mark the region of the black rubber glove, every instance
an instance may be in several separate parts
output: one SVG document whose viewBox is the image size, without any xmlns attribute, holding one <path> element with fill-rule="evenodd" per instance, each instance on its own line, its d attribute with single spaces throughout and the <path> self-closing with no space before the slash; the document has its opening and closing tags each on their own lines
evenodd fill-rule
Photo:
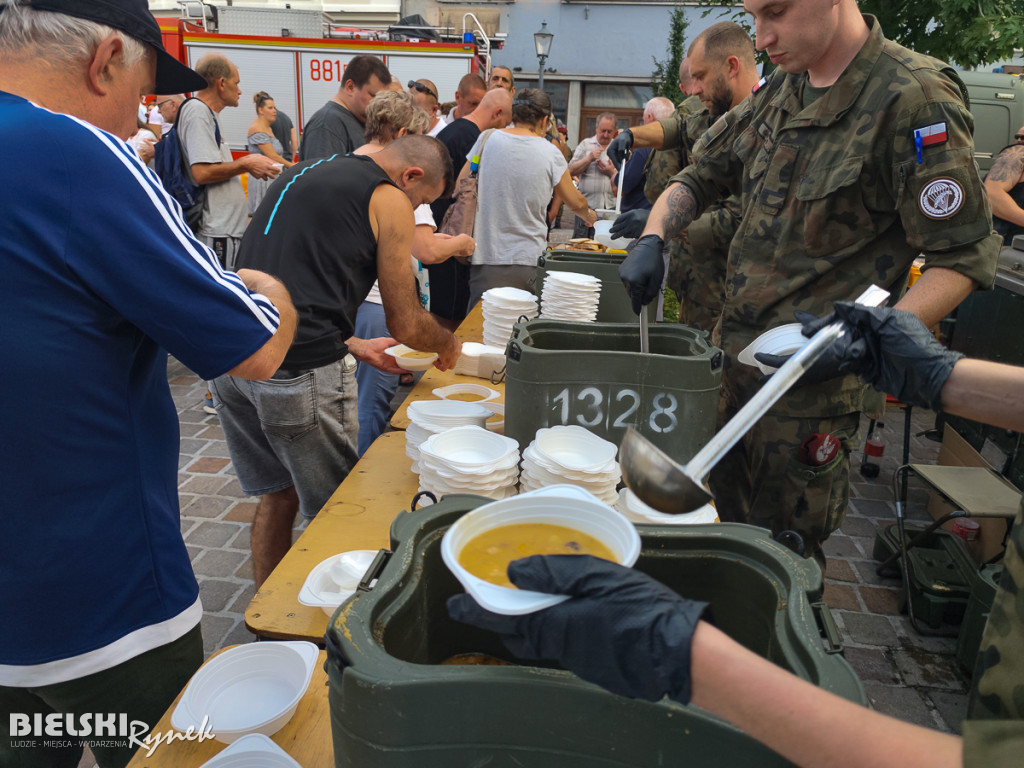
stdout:
<svg viewBox="0 0 1024 768">
<path fill-rule="evenodd" d="M 797 386 L 816 385 L 851 372 L 843 369 L 844 362 L 860 352 L 851 348 L 854 341 L 849 331 L 831 343 L 821 354 L 817 361 L 799 379 Z M 816 330 L 826 326 L 829 322 L 822 322 L 815 314 L 799 311 L 795 311 L 795 319 L 804 325 L 803 335 L 814 335 L 808 333 L 807 328 L 813 326 Z M 793 356 L 757 352 L 754 356 L 757 361 L 774 368 L 779 368 Z M 774 374 L 768 374 L 760 378 L 761 385 Z M 827 319 L 834 323 L 834 315 L 829 315 Z"/>
<path fill-rule="evenodd" d="M 869 307 L 849 302 L 837 302 L 833 313 L 820 319 L 800 312 L 797 317 L 804 325 L 803 334 L 809 336 L 836 320 L 844 321 L 847 330 L 838 370 L 840 374 L 854 374 L 881 391 L 892 394 L 905 404 L 940 410 L 942 389 L 954 366 L 965 355 L 948 349 L 938 342 L 924 324 L 912 313 L 886 307 Z M 819 366 L 817 362 L 807 374 L 814 374 Z M 760 355 L 755 355 L 765 363 L 770 364 Z"/>
<path fill-rule="evenodd" d="M 610 144 L 607 151 L 607 155 L 616 169 L 619 169 L 626 158 L 633 145 L 633 134 L 628 128 L 621 131 Z"/>
<path fill-rule="evenodd" d="M 707 603 L 686 600 L 660 583 L 639 572 L 601 559 L 582 555 L 531 556 L 509 564 L 508 577 L 520 588 L 550 593 L 573 595 L 572 599 L 542 611 L 520 616 L 496 615 L 481 608 L 468 594 L 455 595 L 447 601 L 448 612 L 453 619 L 498 633 L 511 652 L 522 659 L 553 659 L 582 678 L 623 696 L 657 702 L 665 695 L 685 705 L 690 699 L 690 648 L 697 623 L 708 610 Z"/>
<path fill-rule="evenodd" d="M 610 235 L 614 238 L 626 238 L 633 239 L 641 236 L 648 220 L 650 211 L 645 209 L 636 209 L 620 214 L 613 223 L 610 229 Z"/>
<path fill-rule="evenodd" d="M 662 253 L 664 245 L 663 239 L 656 235 L 646 235 L 640 238 L 618 269 L 618 274 L 632 299 L 632 308 L 635 314 L 639 315 L 643 307 L 652 302 L 660 292 L 665 269 Z"/>
</svg>

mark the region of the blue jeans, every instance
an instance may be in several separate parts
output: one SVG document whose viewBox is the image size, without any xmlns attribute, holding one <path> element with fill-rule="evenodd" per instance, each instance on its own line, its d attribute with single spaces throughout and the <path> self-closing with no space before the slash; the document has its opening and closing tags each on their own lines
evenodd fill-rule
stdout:
<svg viewBox="0 0 1024 768">
<path fill-rule="evenodd" d="M 386 373 L 366 363 L 358 362 L 356 372 L 356 379 L 358 386 L 358 420 L 359 424 L 358 453 L 360 458 L 373 442 L 384 432 L 391 414 L 391 402 L 399 386 L 399 375 Z M 358 309 L 355 324 L 354 335 L 359 338 L 367 339 L 390 335 L 386 325 L 386 318 L 383 306 L 372 302 L 364 301 Z"/>
<path fill-rule="evenodd" d="M 314 517 L 347 475 L 357 460 L 356 445 L 357 430 L 355 360 L 350 354 L 342 359 L 316 369 L 305 371 L 280 371 L 267 381 L 251 381 L 224 375 L 210 383 L 214 402 L 241 487 L 249 495 L 261 496 L 295 486 L 300 503 L 300 513 L 307 518 Z"/>
</svg>

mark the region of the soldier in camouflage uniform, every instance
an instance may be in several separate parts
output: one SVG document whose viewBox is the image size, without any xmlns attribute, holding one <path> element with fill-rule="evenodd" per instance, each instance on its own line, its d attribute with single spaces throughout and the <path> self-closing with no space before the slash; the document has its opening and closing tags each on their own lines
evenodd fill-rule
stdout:
<svg viewBox="0 0 1024 768">
<path fill-rule="evenodd" d="M 855 0 L 794 0 L 779 18 L 762 13 L 768 0 L 748 0 L 745 6 L 758 22 L 758 48 L 765 48 L 780 69 L 739 106 L 717 121 L 693 148 L 699 162 L 684 169 L 652 210 L 645 233 L 619 270 L 637 308 L 650 297 L 658 266 L 649 255 L 667 237 L 676 237 L 707 204 L 727 194 L 740 194 L 743 217 L 729 250 L 724 310 L 712 339 L 726 351 L 720 419 L 723 423 L 758 390 L 760 371 L 736 362 L 737 354 L 765 330 L 793 321 L 796 309 L 821 315 L 837 300 L 852 300 L 874 282 L 899 295 L 905 288 L 910 266 L 919 253 L 925 256 L 924 274 L 898 304 L 932 326 L 978 286 L 991 286 L 1000 240 L 991 233 L 991 213 L 973 157 L 972 122 L 963 85 L 950 67 L 886 40 L 873 17 L 860 15 Z M 842 522 L 849 494 L 849 454 L 855 447 L 865 388 L 852 376 L 800 387 L 783 397 L 712 473 L 711 484 L 722 519 L 754 522 L 777 532 L 790 528 L 802 534 L 808 553 L 824 564 L 820 543 Z M 815 434 L 831 435 L 840 443 L 835 457 L 825 463 L 798 460 L 799 443 Z"/>
<path fill-rule="evenodd" d="M 720 22 L 706 29 L 691 44 L 688 54 L 695 94 L 681 104 L 674 114 L 651 129 L 631 129 L 632 148 L 652 146 L 660 149 L 653 153 L 648 163 L 645 193 L 652 202 L 656 201 L 672 177 L 682 168 L 694 162 L 693 146 L 714 120 L 742 101 L 758 80 L 752 42 L 743 28 L 733 22 Z M 666 285 L 677 293 L 680 303 L 679 322 L 710 331 L 718 320 L 724 292 L 726 253 L 739 216 L 739 196 L 712 204 L 687 230 L 685 240 L 672 240 Z"/>
</svg>

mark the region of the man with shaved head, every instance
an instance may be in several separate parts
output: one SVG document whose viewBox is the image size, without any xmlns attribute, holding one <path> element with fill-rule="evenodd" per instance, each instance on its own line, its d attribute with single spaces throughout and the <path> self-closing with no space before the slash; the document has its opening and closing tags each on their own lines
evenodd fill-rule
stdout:
<svg viewBox="0 0 1024 768">
<path fill-rule="evenodd" d="M 300 316 L 296 337 L 281 367 L 268 382 L 248 382 L 224 375 L 212 383 L 213 394 L 239 481 L 245 493 L 262 497 L 250 532 L 255 582 L 260 586 L 290 547 L 295 513 L 313 518 L 357 461 L 357 397 L 355 371 L 357 359 L 393 374 L 403 372 L 383 350 L 399 341 L 419 350 L 440 354 L 434 365 L 444 371 L 454 366 L 461 346 L 452 334 L 440 326 L 420 304 L 409 260 L 415 227 L 412 209 L 448 193 L 453 178 L 449 156 L 441 142 L 423 135 L 399 138 L 373 155 L 336 156 L 297 163 L 269 188 L 241 243 L 239 266 L 262 269 L 279 277 L 291 292 Z M 388 326 L 395 338 L 360 339 L 353 336 L 356 311 L 377 279 Z"/>
<path fill-rule="evenodd" d="M 455 106 L 446 117 L 446 122 L 451 123 L 455 120 L 467 116 L 473 112 L 480 103 L 487 89 L 484 81 L 478 74 L 470 73 L 461 78 L 455 94 Z"/>
</svg>

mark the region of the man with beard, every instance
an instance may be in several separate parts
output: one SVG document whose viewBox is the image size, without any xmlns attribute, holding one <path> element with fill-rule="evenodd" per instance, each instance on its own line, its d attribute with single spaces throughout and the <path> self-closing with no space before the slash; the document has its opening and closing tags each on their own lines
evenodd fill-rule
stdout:
<svg viewBox="0 0 1024 768">
<path fill-rule="evenodd" d="M 757 80 L 753 43 L 741 26 L 733 22 L 720 22 L 709 27 L 694 40 L 688 52 L 691 94 L 701 100 L 704 108 L 693 115 L 686 100 L 669 118 L 625 131 L 613 141 L 608 154 L 614 164 L 619 165 L 626 149 L 652 148 L 666 151 L 657 154 L 670 156 L 673 151 L 679 158 L 679 168 L 694 162 L 692 146 L 714 121 L 749 95 Z M 712 206 L 687 229 L 685 240 L 672 240 L 666 285 L 676 292 L 680 305 L 679 322 L 710 331 L 717 321 L 722 305 L 726 256 L 739 211 L 739 197 L 733 196 Z M 642 232 L 650 210 L 634 210 L 620 215 L 612 229 L 612 233 L 637 238 Z M 654 200 L 664 190 L 654 189 Z"/>
</svg>

